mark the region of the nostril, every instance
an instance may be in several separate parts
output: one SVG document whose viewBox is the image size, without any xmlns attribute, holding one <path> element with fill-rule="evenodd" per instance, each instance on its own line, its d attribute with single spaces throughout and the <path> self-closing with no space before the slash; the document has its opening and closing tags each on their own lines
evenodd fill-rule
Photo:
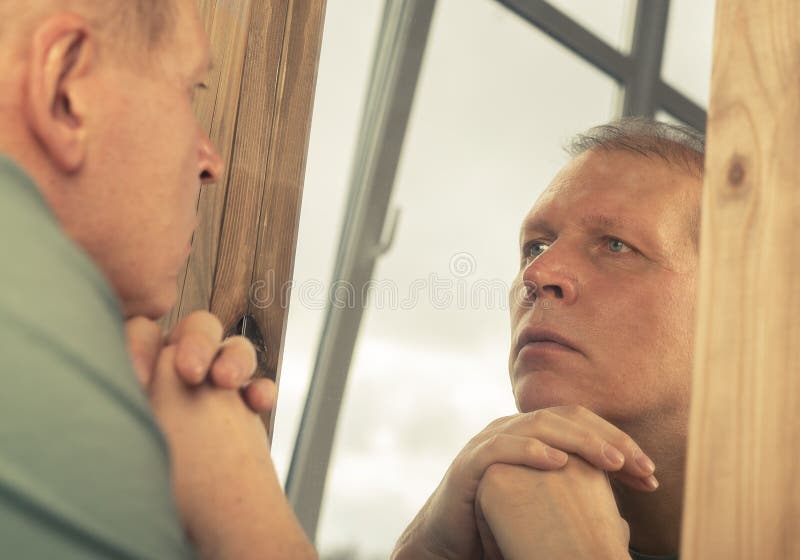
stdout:
<svg viewBox="0 0 800 560">
<path fill-rule="evenodd" d="M 549 285 L 544 287 L 543 291 L 551 291 L 556 299 L 563 299 L 563 291 L 561 287 L 557 285 Z"/>
</svg>

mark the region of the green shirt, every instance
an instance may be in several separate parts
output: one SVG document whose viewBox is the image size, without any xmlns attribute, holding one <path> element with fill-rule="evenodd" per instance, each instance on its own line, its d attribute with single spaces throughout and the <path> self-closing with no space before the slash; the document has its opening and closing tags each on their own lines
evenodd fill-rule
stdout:
<svg viewBox="0 0 800 560">
<path fill-rule="evenodd" d="M 193 557 L 178 519 L 171 491 L 168 449 L 135 376 L 126 349 L 123 318 L 118 301 L 102 274 L 86 254 L 64 235 L 34 183 L 9 160 L 0 155 L 0 557 L 12 559 L 58 559 L 129 558 L 162 560 Z"/>
</svg>

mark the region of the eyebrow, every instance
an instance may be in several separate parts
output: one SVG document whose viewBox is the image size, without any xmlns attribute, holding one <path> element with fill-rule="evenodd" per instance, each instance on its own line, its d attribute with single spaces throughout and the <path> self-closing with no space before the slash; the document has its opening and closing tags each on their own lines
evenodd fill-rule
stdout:
<svg viewBox="0 0 800 560">
<path fill-rule="evenodd" d="M 592 227 L 592 226 L 604 229 L 624 229 L 626 225 L 625 220 L 615 217 L 599 214 L 592 214 L 581 219 L 581 225 L 585 227 Z"/>
<path fill-rule="evenodd" d="M 616 230 L 628 229 L 626 226 L 626 220 L 616 217 L 600 214 L 593 214 L 583 217 L 580 221 L 581 226 L 585 228 L 592 228 Z M 546 220 L 542 218 L 534 218 L 523 223 L 520 230 L 520 240 L 522 241 L 527 234 L 533 232 L 541 232 L 552 237 L 556 236 L 555 228 Z"/>
<path fill-rule="evenodd" d="M 541 218 L 535 218 L 533 219 L 524 221 L 520 229 L 520 242 L 524 239 L 527 233 L 534 232 L 541 232 L 551 236 L 555 236 L 555 231 L 548 221 Z"/>
</svg>

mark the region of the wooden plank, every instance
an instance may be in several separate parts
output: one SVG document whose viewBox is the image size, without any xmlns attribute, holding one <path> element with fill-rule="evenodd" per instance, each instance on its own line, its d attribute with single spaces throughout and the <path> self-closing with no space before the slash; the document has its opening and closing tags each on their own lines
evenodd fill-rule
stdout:
<svg viewBox="0 0 800 560">
<path fill-rule="evenodd" d="M 211 311 L 220 318 L 228 331 L 232 332 L 248 310 L 248 299 L 253 272 L 261 203 L 268 181 L 268 166 L 278 92 L 278 83 L 289 0 L 253 3 L 248 34 L 248 44 L 245 59 L 234 150 L 230 161 L 231 175 L 224 218 L 220 232 L 220 242 L 210 306 Z"/>
<path fill-rule="evenodd" d="M 293 0 L 289 6 L 281 68 L 278 80 L 278 95 L 274 127 L 274 138 L 268 164 L 268 180 L 262 201 L 254 268 L 248 308 L 265 340 L 266 347 L 259 373 L 278 381 L 288 314 L 289 283 L 292 279 L 307 155 L 326 2 L 322 0 Z M 257 296 L 259 287 L 273 296 L 271 306 Z M 274 420 L 274 410 L 269 422 L 270 434 Z"/>
<path fill-rule="evenodd" d="M 718 0 L 702 225 L 697 330 L 681 560 L 800 558 L 800 485 L 796 475 L 797 449 L 800 442 L 800 230 L 800 42 L 800 4 L 792 0 Z"/>
<path fill-rule="evenodd" d="M 198 91 L 195 103 L 195 109 L 202 125 L 209 133 L 211 140 L 226 163 L 230 162 L 234 142 L 235 124 L 237 119 L 251 8 L 251 0 L 233 0 L 222 2 L 215 0 L 199 0 L 199 7 L 202 19 L 212 45 L 215 67 L 209 77 L 208 91 Z M 231 165 L 226 165 L 224 174 L 216 185 L 204 185 L 201 189 L 198 201 L 199 226 L 194 234 L 192 252 L 178 279 L 178 303 L 161 323 L 168 329 L 192 310 L 208 309 L 210 305 L 214 267 L 217 257 L 219 235 L 226 196 L 229 184 Z"/>
</svg>

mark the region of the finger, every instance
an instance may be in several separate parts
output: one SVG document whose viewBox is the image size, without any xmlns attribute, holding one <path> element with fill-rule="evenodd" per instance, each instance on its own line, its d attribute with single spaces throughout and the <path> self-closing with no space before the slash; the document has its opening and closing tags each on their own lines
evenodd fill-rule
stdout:
<svg viewBox="0 0 800 560">
<path fill-rule="evenodd" d="M 548 445 L 580 456 L 598 469 L 610 471 L 622 470 L 633 476 L 643 477 L 651 475 L 654 470 L 654 465 L 632 438 L 612 424 L 583 407 L 554 407 L 514 417 L 508 421 L 503 429 L 508 433 L 536 437 Z"/>
<path fill-rule="evenodd" d="M 151 382 L 157 358 L 162 346 L 162 328 L 152 320 L 142 317 L 135 317 L 125 322 L 125 327 L 128 350 L 138 379 L 143 388 L 147 389 Z"/>
<path fill-rule="evenodd" d="M 212 314 L 206 311 L 197 311 L 190 314 L 175 327 L 169 334 L 167 338 L 167 343 L 177 345 L 175 367 L 178 374 L 185 382 L 193 385 L 201 383 L 205 378 L 218 351 L 223 334 L 223 327 L 219 320 Z"/>
<path fill-rule="evenodd" d="M 468 461 L 468 469 L 471 480 L 480 480 L 488 467 L 498 463 L 525 466 L 540 470 L 554 470 L 563 467 L 568 459 L 567 453 L 549 446 L 535 438 L 499 433 L 486 439 L 474 448 Z"/>
<path fill-rule="evenodd" d="M 632 476 L 626 472 L 621 471 L 617 472 L 609 473 L 610 477 L 634 490 L 651 493 L 658 489 L 659 483 L 655 476 L 652 475 L 645 477 Z"/>
<path fill-rule="evenodd" d="M 254 380 L 242 389 L 242 397 L 249 408 L 254 412 L 258 414 L 263 414 L 273 409 L 277 400 L 277 388 L 274 381 L 264 378 Z"/>
<path fill-rule="evenodd" d="M 242 386 L 250 380 L 257 367 L 257 360 L 255 348 L 247 338 L 240 336 L 229 337 L 224 341 L 212 365 L 210 374 L 213 384 L 218 387 L 234 389 Z"/>
</svg>

